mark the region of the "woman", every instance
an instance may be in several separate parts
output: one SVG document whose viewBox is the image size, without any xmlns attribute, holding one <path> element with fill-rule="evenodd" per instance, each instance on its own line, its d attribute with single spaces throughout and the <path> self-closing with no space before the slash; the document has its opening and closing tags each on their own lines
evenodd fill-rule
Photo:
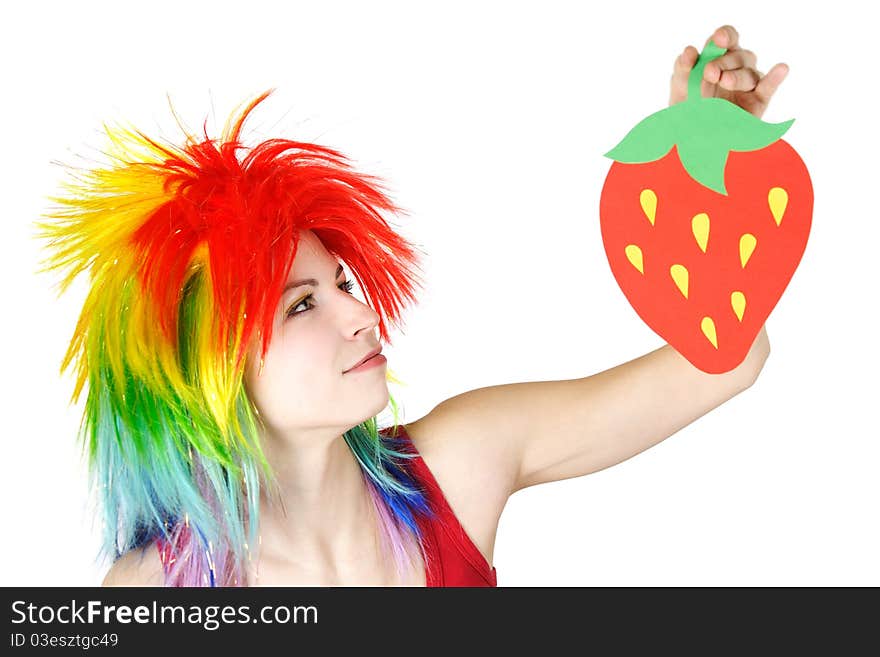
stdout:
<svg viewBox="0 0 880 657">
<path fill-rule="evenodd" d="M 90 383 L 82 431 L 90 449 L 90 469 L 104 506 L 105 553 L 115 559 L 104 585 L 400 585 L 496 586 L 492 557 L 497 523 L 509 495 L 522 488 L 590 473 L 624 460 L 654 445 L 749 386 L 757 377 L 770 350 L 763 329 L 745 361 L 732 372 L 710 376 L 696 369 L 669 346 L 585 379 L 503 385 L 470 391 L 443 402 L 421 419 L 399 426 L 380 346 L 419 285 L 416 249 L 392 230 L 380 213 L 398 211 L 372 178 L 351 171 L 340 154 L 316 145 L 272 139 L 248 151 L 238 142 L 242 123 L 264 94 L 230 123 L 221 141 L 189 139 L 184 148 L 165 147 L 137 133 L 113 133 L 115 167 L 87 173 L 54 215 L 60 222 L 40 224 L 56 251 L 48 268 L 70 267 L 65 285 L 87 268 L 93 283 L 63 367 L 76 358 L 79 374 L 75 397 Z M 726 25 L 710 37 L 729 52 L 704 69 L 703 96 L 723 96 L 760 117 L 787 70 L 780 64 L 762 77 L 751 52 L 739 48 L 737 31 Z M 683 101 L 698 51 L 690 46 L 676 60 L 669 102 Z M 374 417 L 391 402 L 395 424 L 379 431 Z M 370 304 L 351 296 L 355 278 Z"/>
</svg>

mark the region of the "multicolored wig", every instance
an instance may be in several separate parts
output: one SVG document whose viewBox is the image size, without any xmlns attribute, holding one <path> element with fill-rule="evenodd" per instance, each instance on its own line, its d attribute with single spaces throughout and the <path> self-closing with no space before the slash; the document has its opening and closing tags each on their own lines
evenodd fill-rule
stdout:
<svg viewBox="0 0 880 657">
<path fill-rule="evenodd" d="M 188 134 L 182 147 L 160 143 L 135 130 L 106 127 L 111 163 L 108 167 L 74 171 L 73 180 L 62 183 L 67 195 L 49 197 L 56 204 L 37 225 L 52 251 L 41 271 L 66 269 L 59 296 L 80 273 L 87 271 L 91 285 L 60 372 L 76 361 L 76 383 L 71 403 L 77 402 L 86 383 L 89 389 L 79 434 L 88 458 L 91 487 L 97 491 L 105 532 L 100 558 L 114 558 L 155 541 L 167 551 L 166 586 L 247 586 L 247 568 L 257 536 L 261 486 L 277 494 L 277 482 L 260 446 L 260 417 L 242 383 L 250 338 L 260 339 L 262 359 L 272 338 L 273 320 L 302 230 L 312 230 L 328 251 L 347 264 L 379 318 L 379 337 L 390 344 L 388 322 L 399 326 L 401 312 L 421 285 L 416 249 L 389 226 L 381 212 L 402 213 L 383 193 L 380 179 L 354 172 L 340 152 L 310 143 L 271 138 L 250 149 L 239 142 L 242 125 L 252 110 L 270 94 L 268 90 L 229 119 L 219 140 Z M 417 519 L 433 515 L 422 490 L 405 465 L 409 454 L 396 436 L 399 410 L 392 396 L 393 435 L 382 435 L 373 417 L 343 434 L 359 464 L 375 506 L 381 542 L 402 577 L 426 553 Z"/>
</svg>

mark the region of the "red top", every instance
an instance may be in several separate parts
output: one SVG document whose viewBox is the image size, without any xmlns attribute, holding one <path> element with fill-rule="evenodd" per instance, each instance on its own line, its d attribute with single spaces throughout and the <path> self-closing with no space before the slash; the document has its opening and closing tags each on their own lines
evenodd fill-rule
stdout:
<svg viewBox="0 0 880 657">
<path fill-rule="evenodd" d="M 429 561 L 426 571 L 426 586 L 431 587 L 497 587 L 497 570 L 490 565 L 459 522 L 433 475 L 415 448 L 403 425 L 398 425 L 398 436 L 407 438 L 407 448 L 417 456 L 407 460 L 412 466 L 414 474 L 426 489 L 429 502 L 437 516 L 431 520 L 419 518 L 419 526 L 423 533 L 425 546 Z"/>
</svg>

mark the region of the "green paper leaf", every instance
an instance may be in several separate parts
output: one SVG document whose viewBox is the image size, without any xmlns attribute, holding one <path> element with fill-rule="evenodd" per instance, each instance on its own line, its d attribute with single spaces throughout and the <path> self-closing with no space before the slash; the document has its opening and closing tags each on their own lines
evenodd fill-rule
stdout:
<svg viewBox="0 0 880 657">
<path fill-rule="evenodd" d="M 719 98 L 700 98 L 699 91 L 705 64 L 726 52 L 710 41 L 690 75 L 688 99 L 652 114 L 640 122 L 612 149 L 604 155 L 621 163 L 645 163 L 663 158 L 675 145 L 684 168 L 695 181 L 725 196 L 724 171 L 730 151 L 750 151 L 763 149 L 776 141 L 790 128 L 794 120 L 774 124 L 765 122 L 727 100 Z"/>
<path fill-rule="evenodd" d="M 621 142 L 604 155 L 616 161 L 628 163 L 641 163 L 654 161 L 665 156 L 676 143 L 675 135 L 680 132 L 677 116 L 681 105 L 676 105 L 655 113 L 642 120 L 627 134 Z"/>
<path fill-rule="evenodd" d="M 677 145 L 679 158 L 683 167 L 692 178 L 705 186 L 726 196 L 726 188 L 724 182 L 724 170 L 728 159 L 729 149 L 717 145 L 708 140 L 692 139 L 686 139 Z"/>
</svg>

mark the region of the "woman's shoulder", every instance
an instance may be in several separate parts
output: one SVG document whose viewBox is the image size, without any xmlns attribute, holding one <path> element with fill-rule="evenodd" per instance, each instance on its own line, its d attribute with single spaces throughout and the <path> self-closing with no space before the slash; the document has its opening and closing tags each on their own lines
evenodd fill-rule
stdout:
<svg viewBox="0 0 880 657">
<path fill-rule="evenodd" d="M 142 547 L 130 550 L 121 556 L 113 563 L 102 582 L 102 586 L 164 586 L 164 576 L 163 567 L 155 541 L 153 541 Z"/>
<path fill-rule="evenodd" d="M 509 490 L 503 477 L 497 475 L 498 470 L 467 434 L 456 430 L 430 415 L 406 424 L 404 428 L 415 450 L 432 476 L 458 521 L 486 559 L 491 565 L 499 519 L 509 496 Z"/>
</svg>

